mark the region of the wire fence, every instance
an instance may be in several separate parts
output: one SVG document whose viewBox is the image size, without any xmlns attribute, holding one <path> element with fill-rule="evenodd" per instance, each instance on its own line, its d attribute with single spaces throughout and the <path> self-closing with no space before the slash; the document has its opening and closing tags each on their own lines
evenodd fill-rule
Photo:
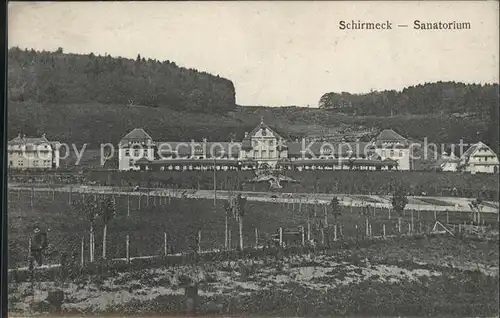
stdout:
<svg viewBox="0 0 500 318">
<path fill-rule="evenodd" d="M 334 216 L 327 205 L 303 201 L 273 202 L 248 202 L 240 233 L 239 221 L 235 216 L 225 212 L 222 206 L 223 200 L 218 200 L 214 207 L 213 200 L 176 197 L 174 191 L 159 193 L 105 192 L 102 196 L 111 196 L 116 206 L 116 217 L 106 224 L 98 219 L 93 225 L 73 206 L 76 200 L 95 193 L 46 191 L 38 191 L 34 188 L 27 190 L 10 189 L 8 198 L 9 208 L 9 268 L 27 268 L 30 254 L 31 227 L 36 224 L 41 226 L 47 234 L 49 244 L 43 255 L 43 264 L 52 265 L 68 263 L 83 267 L 103 259 L 119 262 L 129 262 L 134 259 L 161 257 L 193 252 L 204 253 L 239 249 L 242 240 L 244 249 L 284 246 L 327 246 L 335 242 L 427 234 L 435 230 L 436 222 L 441 223 L 453 233 L 459 233 L 472 226 L 498 228 L 498 214 L 484 212 L 479 219 L 472 212 L 454 211 L 435 211 L 406 210 L 400 214 L 388 208 L 343 206 L 340 215 Z"/>
</svg>

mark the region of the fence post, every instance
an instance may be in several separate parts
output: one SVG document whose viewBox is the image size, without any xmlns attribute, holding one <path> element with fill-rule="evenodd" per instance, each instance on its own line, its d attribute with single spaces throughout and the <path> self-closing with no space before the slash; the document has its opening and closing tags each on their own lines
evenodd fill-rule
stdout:
<svg viewBox="0 0 500 318">
<path fill-rule="evenodd" d="M 201 245 L 202 233 L 200 229 L 198 232 L 198 245 L 197 247 L 198 253 L 201 253 Z"/>
<path fill-rule="evenodd" d="M 373 225 L 369 224 L 369 236 L 371 239 L 372 235 L 372 226 Z"/>
<path fill-rule="evenodd" d="M 324 212 L 325 226 L 328 227 L 328 218 L 327 207 L 326 205 L 322 206 L 324 207 Z"/>
<path fill-rule="evenodd" d="M 147 206 L 149 206 L 149 200 L 150 194 L 148 189 L 147 196 Z"/>
<path fill-rule="evenodd" d="M 382 228 L 383 232 L 383 237 L 385 240 L 386 236 L 386 227 L 384 223 Z"/>
<path fill-rule="evenodd" d="M 33 204 L 34 194 L 34 189 L 32 186 L 31 190 L 30 201 L 30 208 L 33 208 L 34 202 Z"/>
<path fill-rule="evenodd" d="M 80 265 L 83 270 L 84 267 L 84 248 L 85 236 L 82 236 L 81 245 L 81 261 Z"/>
<path fill-rule="evenodd" d="M 423 232 L 422 229 L 422 222 L 419 222 L 419 232 L 422 233 Z"/>
<path fill-rule="evenodd" d="M 70 186 L 70 188 L 68 200 L 69 205 L 73 204 L 72 203 L 72 186 Z"/>
<path fill-rule="evenodd" d="M 305 246 L 305 230 L 304 226 L 301 226 L 301 232 L 302 246 Z"/>
<path fill-rule="evenodd" d="M 130 238 L 129 234 L 127 234 L 126 239 L 126 261 L 128 265 L 130 262 Z"/>
<path fill-rule="evenodd" d="M 142 195 L 143 194 L 139 193 L 138 204 L 138 208 L 140 212 L 141 209 L 141 199 Z"/>
<path fill-rule="evenodd" d="M 255 245 L 257 249 L 258 245 L 258 241 L 259 243 L 258 236 L 258 230 L 259 229 L 255 228 Z"/>
<path fill-rule="evenodd" d="M 18 192 L 18 199 L 20 199 L 20 196 L 21 190 L 19 187 Z"/>
<path fill-rule="evenodd" d="M 334 241 L 337 241 L 337 224 L 334 224 Z"/>
<path fill-rule="evenodd" d="M 321 233 L 322 241 L 322 245 L 325 245 L 325 238 L 324 227 L 321 227 Z"/>
<path fill-rule="evenodd" d="M 449 213 L 447 209 L 446 211 L 446 221 L 448 225 L 449 223 Z"/>
<path fill-rule="evenodd" d="M 366 236 L 369 236 L 369 222 L 368 218 L 366 218 L 365 223 L 366 223 L 365 228 L 365 232 Z"/>
<path fill-rule="evenodd" d="M 343 229 L 342 231 L 343 228 L 341 224 L 339 224 L 339 230 L 340 238 L 343 238 Z"/>
<path fill-rule="evenodd" d="M 309 220 L 307 223 L 307 239 L 309 243 L 311 240 L 311 224 Z"/>
<path fill-rule="evenodd" d="M 397 224 L 398 229 L 398 233 L 401 233 L 401 218 L 398 218 L 398 226 Z"/>
<path fill-rule="evenodd" d="M 434 218 L 435 222 L 437 219 L 437 215 L 436 206 L 434 206 Z"/>
<path fill-rule="evenodd" d="M 279 229 L 279 244 L 280 248 L 283 247 L 283 230 L 281 226 Z"/>
<path fill-rule="evenodd" d="M 128 192 L 127 195 L 127 217 L 131 216 L 130 215 L 130 192 Z"/>
<path fill-rule="evenodd" d="M 31 238 L 29 238 L 28 247 L 28 267 L 30 266 L 31 260 L 31 250 L 32 242 Z"/>
<path fill-rule="evenodd" d="M 391 217 L 391 209 L 389 206 L 388 211 L 388 218 L 390 221 Z"/>
<path fill-rule="evenodd" d="M 167 238 L 167 234 L 168 233 L 164 232 L 164 256 L 167 256 L 168 254 Z"/>
<path fill-rule="evenodd" d="M 54 202 L 55 198 L 55 190 L 53 187 L 52 192 L 52 199 Z"/>
<path fill-rule="evenodd" d="M 412 233 L 411 224 L 408 224 L 408 235 L 411 235 Z"/>
<path fill-rule="evenodd" d="M 411 230 L 413 233 L 414 229 L 414 217 L 413 210 L 411 210 Z"/>
<path fill-rule="evenodd" d="M 232 246 L 232 240 L 231 229 L 229 229 L 228 232 L 228 249 L 231 250 Z"/>
</svg>

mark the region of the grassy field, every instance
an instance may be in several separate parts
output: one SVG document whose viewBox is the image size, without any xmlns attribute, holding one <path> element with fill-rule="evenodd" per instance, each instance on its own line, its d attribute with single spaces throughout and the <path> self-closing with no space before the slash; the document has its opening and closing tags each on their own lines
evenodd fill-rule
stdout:
<svg viewBox="0 0 500 318">
<path fill-rule="evenodd" d="M 130 256 L 136 257 L 162 254 L 164 249 L 164 233 L 167 233 L 167 242 L 169 253 L 178 253 L 192 248 L 200 230 L 202 250 L 218 249 L 224 246 L 225 213 L 222 208 L 223 201 L 218 201 L 217 212 L 213 205 L 213 200 L 171 199 L 142 195 L 140 199 L 138 196 L 115 196 L 117 211 L 116 217 L 110 221 L 108 228 L 107 250 L 108 258 L 125 258 L 126 234 L 130 235 Z M 81 239 L 85 240 L 85 257 L 88 257 L 88 240 L 89 224 L 73 206 L 69 204 L 69 193 L 36 193 L 31 207 L 30 191 L 10 192 L 8 213 L 9 231 L 9 267 L 24 266 L 27 260 L 29 234 L 33 225 L 38 224 L 47 229 L 50 245 L 46 255 L 47 263 L 58 263 L 61 253 L 65 252 L 80 257 Z M 366 219 L 371 226 L 373 236 L 382 236 L 384 224 L 386 229 L 386 235 L 396 235 L 408 233 L 408 227 L 413 219 L 414 232 L 429 231 L 436 221 L 455 224 L 472 221 L 471 213 L 456 212 L 406 211 L 401 215 L 392 212 L 389 220 L 389 211 L 380 209 L 370 210 L 368 216 L 362 216 L 359 208 L 344 207 L 341 216 L 336 220 L 340 227 L 337 235 L 346 238 L 364 237 L 366 230 Z M 264 244 L 269 235 L 277 233 L 278 228 L 296 229 L 300 226 L 306 227 L 309 219 L 311 224 L 311 237 L 318 241 L 322 240 L 320 223 L 324 222 L 325 206 L 300 204 L 284 204 L 269 202 L 250 202 L 246 206 L 243 233 L 245 246 L 255 246 L 255 229 L 258 229 L 258 244 Z M 95 228 L 96 244 L 96 259 L 100 258 L 102 246 L 102 234 L 103 224 L 98 220 Z M 238 246 L 238 226 L 234 217 L 230 215 L 229 220 L 233 248 Z M 327 212 L 327 221 L 330 226 L 325 229 L 325 244 L 333 240 L 333 217 Z M 497 226 L 497 216 L 493 214 L 484 214 L 483 218 L 486 224 Z M 401 220 L 401 232 L 398 231 L 398 216 Z M 72 193 L 72 201 L 76 200 L 79 194 Z"/>
<path fill-rule="evenodd" d="M 241 259 L 229 262 L 204 262 L 196 266 L 182 266 L 135 270 L 98 275 L 82 276 L 61 286 L 66 296 L 62 309 L 65 314 L 85 314 L 102 315 L 119 313 L 123 315 L 185 315 L 182 277 L 188 277 L 199 284 L 199 313 L 205 315 L 335 316 L 401 316 L 452 317 L 493 316 L 497 313 L 498 287 L 498 241 L 469 241 L 448 237 L 408 238 L 383 241 L 364 247 L 352 249 L 320 251 L 299 255 L 265 257 L 258 259 Z M 40 309 L 33 305 L 32 299 L 43 299 L 51 288 L 62 285 L 53 281 L 39 281 L 34 295 L 30 294 L 30 283 L 9 283 L 9 310 L 12 316 L 29 314 Z"/>
</svg>

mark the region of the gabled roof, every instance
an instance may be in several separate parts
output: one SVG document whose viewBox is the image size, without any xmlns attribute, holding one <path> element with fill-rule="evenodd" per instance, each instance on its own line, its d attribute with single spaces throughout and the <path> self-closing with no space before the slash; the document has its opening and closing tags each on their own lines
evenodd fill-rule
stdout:
<svg viewBox="0 0 500 318">
<path fill-rule="evenodd" d="M 261 129 L 265 129 L 269 131 L 278 139 L 283 139 L 277 132 L 264 123 L 263 119 L 262 117 L 260 124 L 256 127 L 243 139 L 242 144 L 242 149 L 246 150 L 251 149 L 251 145 L 250 141 L 252 136 L 258 131 Z"/>
<path fill-rule="evenodd" d="M 44 133 L 41 137 L 29 137 L 21 136 L 20 134 L 8 142 L 9 145 L 16 145 L 27 144 L 36 145 L 49 143 L 48 139 L 46 137 Z"/>
<path fill-rule="evenodd" d="M 136 128 L 134 129 L 124 136 L 120 142 L 120 144 L 122 144 L 133 141 L 144 141 L 148 140 L 152 141 L 152 137 L 148 134 L 141 128 Z"/>
<path fill-rule="evenodd" d="M 462 156 L 462 158 L 467 158 L 474 154 L 476 151 L 481 150 L 487 150 L 496 155 L 491 148 L 482 142 L 481 141 L 471 146 Z"/>
<path fill-rule="evenodd" d="M 399 141 L 401 142 L 405 142 L 408 140 L 394 131 L 395 130 L 389 129 L 384 129 L 375 139 L 375 141 L 380 141 L 395 142 Z"/>
<path fill-rule="evenodd" d="M 148 134 L 141 128 L 135 128 L 122 138 L 122 140 L 126 140 L 143 139 L 151 139 L 152 141 L 152 137 Z"/>
</svg>

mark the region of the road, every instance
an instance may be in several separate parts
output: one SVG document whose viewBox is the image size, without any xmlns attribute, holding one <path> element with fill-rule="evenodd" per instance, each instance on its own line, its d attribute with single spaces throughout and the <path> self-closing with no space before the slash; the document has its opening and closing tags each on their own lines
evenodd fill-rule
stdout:
<svg viewBox="0 0 500 318">
<path fill-rule="evenodd" d="M 357 207 L 370 205 L 369 206 L 386 209 L 392 207 L 390 200 L 387 196 L 371 195 L 334 194 L 290 193 L 236 191 L 217 190 L 217 198 L 221 200 L 226 200 L 231 194 L 240 193 L 250 201 L 282 203 L 315 204 L 329 204 L 332 198 L 336 196 L 339 200 L 340 205 Z M 138 196 L 143 195 L 162 197 L 170 197 L 200 199 L 213 199 L 214 195 L 214 190 L 172 189 L 151 189 L 136 191 L 125 190 L 119 187 L 99 186 L 67 185 L 55 187 L 37 187 L 32 189 L 36 192 L 56 192 L 91 193 Z M 469 203 L 472 199 L 470 198 L 444 197 L 408 196 L 409 202 L 404 209 L 410 210 L 433 211 L 443 211 L 472 212 Z M 493 202 L 489 202 L 488 206 L 484 206 L 481 212 L 486 213 L 498 213 L 498 203 Z M 29 191 L 33 188 L 25 185 L 15 184 L 9 184 L 9 191 Z M 440 204 L 433 204 L 425 201 L 437 201 Z"/>
</svg>

